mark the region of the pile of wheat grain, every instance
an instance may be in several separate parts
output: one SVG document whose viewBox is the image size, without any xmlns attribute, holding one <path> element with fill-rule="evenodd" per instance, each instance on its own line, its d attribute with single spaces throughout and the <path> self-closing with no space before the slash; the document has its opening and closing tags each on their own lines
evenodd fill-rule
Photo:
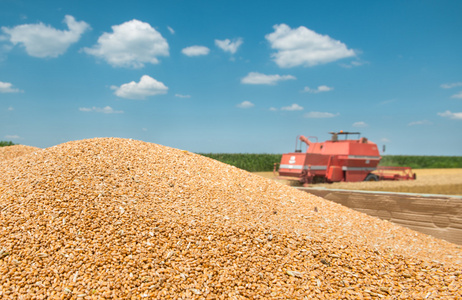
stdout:
<svg viewBox="0 0 462 300">
<path fill-rule="evenodd" d="M 30 146 L 22 145 L 14 145 L 10 146 L 0 147 L 0 161 L 8 160 L 11 159 L 27 154 L 35 152 L 41 150 L 40 148 Z"/>
<path fill-rule="evenodd" d="M 462 251 L 458 246 L 420 234 L 351 210 L 336 204 L 207 158 L 189 152 L 140 141 L 111 138 L 101 138 L 70 142 L 0 163 L 0 297 L 7 299 L 112 299 L 116 298 L 179 299 L 300 299 L 308 298 L 333 299 L 385 298 L 422 299 L 458 298 L 462 287 Z"/>
</svg>

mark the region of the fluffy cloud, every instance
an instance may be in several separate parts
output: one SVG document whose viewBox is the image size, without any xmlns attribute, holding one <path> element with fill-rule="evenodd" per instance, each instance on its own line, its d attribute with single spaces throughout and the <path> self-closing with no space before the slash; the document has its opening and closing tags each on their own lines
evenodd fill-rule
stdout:
<svg viewBox="0 0 462 300">
<path fill-rule="evenodd" d="M 455 94 L 451 96 L 451 98 L 455 98 L 462 99 L 462 92 L 457 93 L 459 94 Z"/>
<path fill-rule="evenodd" d="M 5 82 L 1 82 L 0 80 L 0 93 L 13 93 L 24 92 L 16 88 L 13 88 L 13 85 L 11 83 Z"/>
<path fill-rule="evenodd" d="M 462 112 L 457 112 L 454 113 L 448 110 L 442 113 L 437 113 L 439 116 L 451 119 L 457 119 L 461 120 L 462 118 Z"/>
<path fill-rule="evenodd" d="M 303 116 L 306 118 L 331 118 L 335 117 L 339 115 L 339 113 L 333 114 L 334 113 L 323 112 L 319 112 L 314 111 L 307 113 Z"/>
<path fill-rule="evenodd" d="M 295 104 L 290 105 L 292 106 L 282 107 L 281 110 L 290 111 L 296 111 L 303 110 L 303 107 L 299 106 L 301 105 Z"/>
<path fill-rule="evenodd" d="M 440 87 L 444 89 L 448 89 L 456 87 L 462 86 L 462 82 L 455 82 L 457 83 L 453 83 L 441 84 Z"/>
<path fill-rule="evenodd" d="M 9 111 L 13 111 L 15 109 L 11 106 L 9 106 L 7 110 Z"/>
<path fill-rule="evenodd" d="M 73 16 L 66 15 L 63 22 L 64 22 L 70 30 L 58 30 L 48 25 L 44 25 L 43 23 L 18 25 L 18 26 L 12 28 L 2 27 L 3 32 L 9 35 L 9 39 L 14 45 L 21 44 L 25 47 L 26 52 L 31 56 L 42 58 L 49 57 L 57 57 L 65 52 L 71 44 L 76 43 L 84 32 L 91 28 L 86 22 L 82 21 L 77 22 Z"/>
<path fill-rule="evenodd" d="M 291 75 L 284 75 L 282 76 L 277 74 L 273 75 L 266 75 L 261 73 L 255 72 L 250 72 L 247 76 L 241 79 L 241 83 L 246 84 L 256 84 L 275 85 L 278 81 L 293 80 L 297 78 Z"/>
<path fill-rule="evenodd" d="M 210 49 L 204 46 L 201 46 L 195 45 L 193 46 L 187 47 L 183 49 L 182 50 L 181 52 L 185 55 L 190 57 L 195 56 L 208 55 L 210 51 Z"/>
<path fill-rule="evenodd" d="M 124 113 L 124 111 L 117 111 L 110 107 L 111 106 L 107 106 L 103 108 L 94 107 L 90 108 L 79 108 L 80 111 L 87 112 L 93 112 L 109 114 L 115 114 Z"/>
<path fill-rule="evenodd" d="M 367 64 L 369 64 L 369 62 L 365 61 L 361 61 L 357 60 L 355 61 L 351 61 L 349 64 L 345 63 L 341 63 L 340 66 L 346 68 L 351 69 L 349 68 L 357 67 Z"/>
<path fill-rule="evenodd" d="M 353 127 L 362 128 L 366 127 L 369 125 L 362 121 L 358 121 L 360 122 L 356 122 L 352 124 Z"/>
<path fill-rule="evenodd" d="M 422 125 L 429 125 L 433 123 L 427 120 L 421 120 L 423 121 L 417 121 L 411 122 L 407 125 L 409 126 Z"/>
<path fill-rule="evenodd" d="M 254 104 L 252 102 L 248 101 L 244 101 L 236 106 L 239 108 L 243 108 L 244 109 L 254 107 Z"/>
<path fill-rule="evenodd" d="M 134 19 L 119 25 L 115 25 L 111 27 L 113 31 L 112 33 L 103 33 L 98 39 L 97 43 L 91 48 L 85 48 L 82 50 L 86 53 L 105 60 L 114 67 L 142 68 L 147 63 L 155 64 L 159 63 L 158 56 L 169 56 L 169 46 L 167 42 L 160 33 L 150 26 L 150 24 Z"/>
<path fill-rule="evenodd" d="M 175 33 L 174 29 L 169 26 L 167 26 L 168 29 L 171 34 L 175 34 Z"/>
<path fill-rule="evenodd" d="M 449 89 L 462 86 L 462 82 L 454 82 L 456 83 L 451 83 L 441 84 L 440 87 L 444 89 Z M 455 98 L 462 99 L 462 92 L 459 92 L 459 93 L 452 95 L 451 98 Z"/>
<path fill-rule="evenodd" d="M 167 93 L 168 89 L 164 84 L 147 75 L 143 75 L 138 83 L 133 81 L 129 83 L 124 84 L 119 87 L 117 86 L 111 86 L 111 89 L 115 90 L 114 94 L 120 97 L 130 99 L 144 99 L 149 96 L 152 96 Z"/>
<path fill-rule="evenodd" d="M 386 100 L 379 103 L 379 105 L 386 105 L 396 102 L 396 99 L 388 99 L 390 100 Z"/>
<path fill-rule="evenodd" d="M 223 50 L 223 51 L 228 52 L 232 54 L 236 53 L 238 49 L 243 42 L 242 38 L 239 38 L 232 41 L 228 39 L 222 40 L 215 40 L 215 45 Z"/>
<path fill-rule="evenodd" d="M 271 55 L 278 66 L 288 68 L 302 65 L 308 67 L 331 62 L 344 58 L 357 55 L 353 50 L 347 48 L 345 44 L 339 41 L 335 40 L 328 36 L 319 34 L 303 26 L 301 26 L 296 29 L 291 29 L 287 24 L 273 25 L 275 31 L 265 36 L 270 43 L 272 48 L 278 51 Z"/>
<path fill-rule="evenodd" d="M 329 87 L 325 85 L 320 85 L 322 86 L 318 86 L 316 89 L 312 89 L 307 86 L 304 88 L 303 92 L 313 93 L 317 93 L 326 92 L 330 91 L 334 89 L 333 87 Z"/>
<path fill-rule="evenodd" d="M 175 94 L 175 97 L 182 98 L 189 98 L 192 96 L 189 95 Z"/>
</svg>

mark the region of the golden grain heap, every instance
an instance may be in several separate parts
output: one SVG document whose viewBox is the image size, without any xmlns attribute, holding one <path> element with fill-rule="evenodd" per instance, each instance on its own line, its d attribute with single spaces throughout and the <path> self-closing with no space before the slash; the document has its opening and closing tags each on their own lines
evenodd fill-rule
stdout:
<svg viewBox="0 0 462 300">
<path fill-rule="evenodd" d="M 0 162 L 6 160 L 11 159 L 27 154 L 35 152 L 41 150 L 40 148 L 30 146 L 22 145 L 14 145 L 10 146 L 0 147 Z"/>
<path fill-rule="evenodd" d="M 462 287 L 462 252 L 460 247 L 362 214 L 336 204 L 193 153 L 145 142 L 113 138 L 99 138 L 66 143 L 8 160 L 0 163 L 0 299 L 290 299 L 460 299 Z"/>
</svg>

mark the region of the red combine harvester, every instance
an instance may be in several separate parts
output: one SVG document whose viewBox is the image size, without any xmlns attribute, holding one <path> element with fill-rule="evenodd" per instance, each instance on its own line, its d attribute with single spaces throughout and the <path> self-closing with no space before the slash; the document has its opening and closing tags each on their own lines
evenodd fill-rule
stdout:
<svg viewBox="0 0 462 300">
<path fill-rule="evenodd" d="M 381 157 L 376 144 L 364 137 L 360 137 L 360 132 L 341 132 L 330 132 L 333 138 L 324 142 L 318 142 L 317 137 L 307 136 L 297 136 L 295 152 L 283 154 L 279 167 L 279 177 L 289 179 L 297 179 L 303 184 L 319 183 L 324 182 L 338 182 L 342 181 L 347 182 L 389 180 L 412 180 L 416 178 L 410 167 L 378 167 Z M 305 153 L 301 152 L 302 141 L 306 144 L 307 148 Z M 348 139 L 348 135 L 357 135 L 357 139 Z M 309 141 L 314 138 L 316 142 Z M 277 164 L 275 164 L 275 172 L 277 168 Z"/>
</svg>

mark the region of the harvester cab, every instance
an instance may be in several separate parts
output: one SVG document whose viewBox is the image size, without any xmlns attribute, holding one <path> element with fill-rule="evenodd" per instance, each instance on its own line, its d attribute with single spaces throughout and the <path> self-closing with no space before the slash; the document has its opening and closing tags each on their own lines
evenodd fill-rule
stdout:
<svg viewBox="0 0 462 300">
<path fill-rule="evenodd" d="M 333 182 L 344 181 L 348 182 L 367 181 L 376 181 L 380 179 L 413 179 L 412 174 L 402 175 L 398 173 L 397 167 L 387 167 L 391 170 L 397 171 L 391 175 L 386 172 L 381 172 L 378 166 L 381 159 L 377 145 L 366 138 L 361 136 L 360 132 L 341 132 L 330 132 L 332 138 L 323 142 L 318 142 L 317 137 L 311 136 L 306 137 L 301 135 L 297 136 L 295 148 L 295 152 L 283 154 L 279 166 L 279 177 L 290 179 L 297 179 L 303 184 L 307 184 L 323 182 Z M 306 144 L 306 151 L 302 152 L 302 143 Z M 349 138 L 352 136 L 356 138 Z"/>
</svg>

